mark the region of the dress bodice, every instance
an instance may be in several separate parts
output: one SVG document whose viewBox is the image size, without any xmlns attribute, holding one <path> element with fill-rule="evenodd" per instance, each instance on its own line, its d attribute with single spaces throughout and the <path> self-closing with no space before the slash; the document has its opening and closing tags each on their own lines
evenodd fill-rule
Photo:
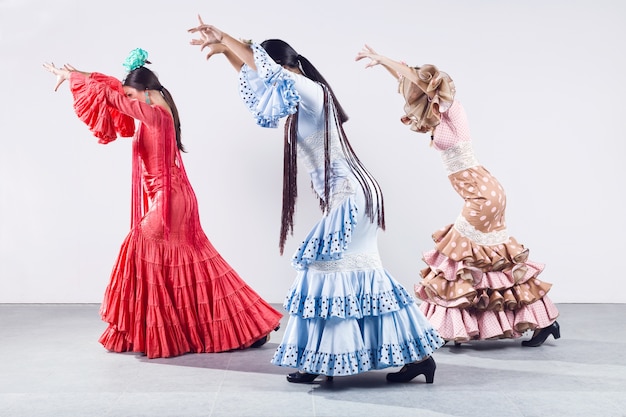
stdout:
<svg viewBox="0 0 626 417">
<path fill-rule="evenodd" d="M 437 125 L 433 134 L 433 144 L 436 150 L 441 151 L 441 156 L 443 163 L 448 175 L 476 166 L 480 165 L 474 153 L 467 117 L 463 107 L 457 99 L 452 104 L 446 111 L 441 113 L 441 120 L 439 125 Z"/>
<path fill-rule="evenodd" d="M 256 72 L 245 64 L 240 74 L 240 90 L 245 103 L 255 115 L 258 124 L 265 127 L 276 127 L 278 119 L 298 110 L 297 152 L 299 159 L 306 168 L 311 178 L 313 187 L 320 198 L 324 198 L 325 154 L 325 129 L 329 126 L 329 147 L 330 169 L 329 176 L 331 200 L 331 206 L 343 200 L 345 196 L 354 194 L 358 183 L 346 159 L 339 135 L 338 128 L 335 123 L 327 123 L 324 111 L 324 90 L 320 84 L 304 76 L 285 69 L 273 61 L 262 48 L 253 43 L 252 48 L 254 52 Z M 334 113 L 327 116 L 334 119 Z"/>
</svg>

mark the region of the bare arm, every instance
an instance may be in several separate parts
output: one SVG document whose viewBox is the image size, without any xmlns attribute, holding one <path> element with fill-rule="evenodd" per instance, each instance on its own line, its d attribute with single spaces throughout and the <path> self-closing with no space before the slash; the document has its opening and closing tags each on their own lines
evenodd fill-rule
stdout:
<svg viewBox="0 0 626 417">
<path fill-rule="evenodd" d="M 199 26 L 189 29 L 188 32 L 193 33 L 198 33 L 201 39 L 193 39 L 190 44 L 201 46 L 201 52 L 205 48 L 209 48 L 209 53 L 207 59 L 217 53 L 223 53 L 238 72 L 245 63 L 254 70 L 257 70 L 254 61 L 253 53 L 248 44 L 236 39 L 214 26 L 205 24 L 202 20 L 200 16 L 198 16 L 200 24 Z"/>
<path fill-rule="evenodd" d="M 240 71 L 241 67 L 245 64 L 244 63 L 237 55 L 232 52 L 229 48 L 222 44 L 222 46 L 224 46 L 224 51 L 222 52 L 226 57 L 230 63 L 235 69 L 236 71 Z"/>
<path fill-rule="evenodd" d="M 222 54 L 226 57 L 228 61 L 233 67 L 237 72 L 241 70 L 241 68 L 245 63 L 235 54 L 223 43 L 217 43 L 211 45 L 207 47 L 207 54 L 206 58 L 207 60 L 213 56 L 218 54 Z"/>
<path fill-rule="evenodd" d="M 372 48 L 367 45 L 365 45 L 363 49 L 358 53 L 355 59 L 357 61 L 368 57 L 370 60 L 366 66 L 366 68 L 372 67 L 378 65 L 382 65 L 394 78 L 398 79 L 402 76 L 418 86 L 425 93 L 428 85 L 425 81 L 420 80 L 415 70 L 402 62 L 396 61 L 375 52 Z"/>
</svg>

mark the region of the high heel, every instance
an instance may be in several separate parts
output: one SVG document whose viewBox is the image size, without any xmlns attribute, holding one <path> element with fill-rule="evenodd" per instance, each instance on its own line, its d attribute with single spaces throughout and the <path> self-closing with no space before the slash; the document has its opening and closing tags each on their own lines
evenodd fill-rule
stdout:
<svg viewBox="0 0 626 417">
<path fill-rule="evenodd" d="M 555 321 L 550 325 L 542 329 L 538 332 L 529 340 L 522 342 L 522 346 L 531 347 L 536 347 L 541 346 L 551 334 L 555 339 L 560 339 L 560 328 L 559 323 Z"/>
<path fill-rule="evenodd" d="M 270 340 L 270 334 L 269 334 L 258 340 L 251 345 L 250 344 L 250 348 L 259 348 L 265 344 Z"/>
<path fill-rule="evenodd" d="M 427 383 L 433 383 L 434 379 L 434 375 L 436 368 L 436 364 L 431 355 L 428 358 L 420 362 L 415 362 L 404 365 L 400 371 L 395 373 L 388 373 L 386 376 L 387 381 L 394 382 L 408 382 L 419 375 L 424 375 Z"/>
<path fill-rule="evenodd" d="M 294 372 L 296 373 L 291 373 L 287 375 L 287 381 L 293 383 L 310 383 L 314 381 L 320 374 L 315 374 L 300 372 Z M 327 376 L 327 381 L 332 381 L 334 377 L 330 376 Z"/>
<path fill-rule="evenodd" d="M 270 334 L 268 334 L 262 338 L 259 339 L 253 343 L 250 347 L 253 348 L 258 348 L 269 342 L 270 338 Z M 275 329 L 274 327 L 274 331 L 278 331 L 280 329 L 280 325 L 278 325 Z"/>
</svg>

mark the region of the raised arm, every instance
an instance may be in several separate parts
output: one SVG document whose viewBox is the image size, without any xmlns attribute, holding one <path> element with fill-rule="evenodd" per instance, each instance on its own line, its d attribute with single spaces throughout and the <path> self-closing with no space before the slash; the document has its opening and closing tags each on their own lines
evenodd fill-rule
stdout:
<svg viewBox="0 0 626 417">
<path fill-rule="evenodd" d="M 244 62 L 235 54 L 223 43 L 217 43 L 207 47 L 207 54 L 206 58 L 207 60 L 214 55 L 221 54 L 225 56 L 229 62 L 238 73 L 244 64 Z M 190 43 L 193 45 L 198 45 L 197 40 L 194 40 Z"/>
<path fill-rule="evenodd" d="M 156 110 L 150 105 L 136 100 L 132 100 L 125 96 L 122 92 L 114 90 L 111 86 L 106 84 L 103 80 L 112 78 L 96 72 L 91 73 L 78 70 L 68 63 L 61 67 L 57 67 L 53 64 L 46 63 L 42 66 L 47 70 L 57 76 L 57 81 L 55 87 L 55 92 L 64 81 L 69 80 L 75 102 L 80 101 L 82 106 L 86 108 L 105 104 L 115 109 L 121 113 L 143 122 L 148 125 L 154 124 L 158 115 Z"/>
<path fill-rule="evenodd" d="M 377 65 L 381 65 L 396 79 L 403 77 L 415 84 L 426 93 L 428 85 L 425 81 L 420 80 L 415 69 L 410 67 L 403 62 L 393 60 L 385 56 L 379 54 L 366 44 L 361 51 L 357 55 L 355 59 L 357 61 L 366 58 L 370 59 L 365 68 L 373 67 Z"/>
<path fill-rule="evenodd" d="M 62 67 L 57 68 L 53 63 L 43 63 L 44 70 L 45 69 L 53 74 L 57 77 L 56 86 L 55 84 L 54 91 L 56 92 L 61 84 L 65 81 L 70 79 L 71 72 L 78 72 L 88 77 L 91 73 L 79 71 L 70 64 L 66 64 Z"/>
<path fill-rule="evenodd" d="M 256 70 L 253 54 L 248 44 L 236 39 L 212 25 L 206 25 L 198 15 L 199 23 L 198 27 L 190 28 L 187 32 L 199 34 L 200 38 L 194 39 L 190 42 L 193 45 L 200 46 L 202 52 L 205 48 L 209 49 L 207 59 L 216 54 L 220 53 L 224 54 L 233 67 L 239 72 L 244 63 Z"/>
</svg>

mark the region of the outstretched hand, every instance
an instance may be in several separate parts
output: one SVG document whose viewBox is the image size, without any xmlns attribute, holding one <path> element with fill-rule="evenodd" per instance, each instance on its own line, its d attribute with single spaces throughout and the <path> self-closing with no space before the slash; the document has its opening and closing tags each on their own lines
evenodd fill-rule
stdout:
<svg viewBox="0 0 626 417">
<path fill-rule="evenodd" d="M 219 45 L 223 37 L 223 32 L 214 26 L 205 24 L 199 14 L 198 17 L 199 25 L 193 28 L 188 29 L 188 33 L 197 33 L 200 35 L 200 39 L 193 39 L 190 43 L 191 45 L 200 46 L 202 51 L 207 47 L 209 48 L 209 52 L 206 59 L 208 59 L 213 55 L 224 51 Z"/>
<path fill-rule="evenodd" d="M 358 51 L 356 58 L 355 56 L 355 61 L 357 61 L 365 58 L 369 58 L 370 60 L 365 67 L 366 68 L 372 67 L 381 64 L 380 60 L 381 56 L 374 50 L 370 46 L 366 44 L 359 53 Z"/>
<path fill-rule="evenodd" d="M 201 46 L 201 51 L 206 48 L 207 53 L 206 58 L 207 60 L 214 55 L 226 52 L 227 48 L 224 44 L 218 43 L 212 43 L 209 38 L 204 32 L 200 32 L 200 39 L 192 39 L 190 42 L 191 45 L 197 45 Z"/>
<path fill-rule="evenodd" d="M 56 75 L 56 83 L 54 89 L 55 93 L 61 84 L 66 80 L 70 79 L 70 73 L 77 70 L 71 65 L 66 63 L 63 67 L 58 68 L 52 63 L 44 63 L 43 66 L 45 69 L 55 75 Z"/>
</svg>

